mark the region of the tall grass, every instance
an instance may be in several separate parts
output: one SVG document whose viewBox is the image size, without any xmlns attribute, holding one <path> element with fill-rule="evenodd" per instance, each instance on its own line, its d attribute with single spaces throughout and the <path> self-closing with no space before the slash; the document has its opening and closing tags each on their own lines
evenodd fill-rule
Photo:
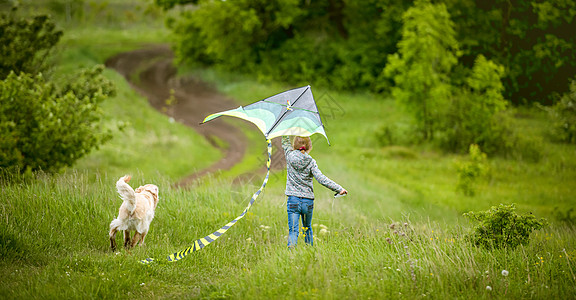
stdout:
<svg viewBox="0 0 576 300">
<path fill-rule="evenodd" d="M 237 216 L 244 208 L 262 178 L 256 175 L 252 181 L 235 185 L 234 177 L 264 165 L 265 142 L 250 124 L 241 125 L 248 134 L 251 144 L 245 161 L 228 172 L 205 178 L 187 189 L 178 189 L 171 186 L 177 179 L 220 158 L 198 134 L 154 111 L 118 74 L 109 70 L 106 74 L 118 84 L 119 96 L 104 103 L 108 127 L 123 121 L 130 124 L 125 131 L 117 131 L 112 141 L 80 161 L 75 167 L 57 175 L 35 174 L 29 178 L 16 178 L 9 174 L 0 174 L 0 299 L 56 298 L 87 299 L 149 298 L 360 299 L 376 298 L 411 299 L 573 298 L 576 293 L 576 237 L 570 218 L 556 218 L 555 212 L 566 212 L 574 206 L 576 174 L 575 150 L 571 146 L 549 143 L 545 138 L 546 121 L 541 113 L 528 109 L 517 120 L 517 127 L 527 135 L 542 138 L 543 158 L 539 163 L 490 157 L 491 174 L 479 183 L 477 197 L 467 197 L 457 192 L 457 161 L 464 157 L 442 154 L 426 146 L 379 146 L 374 134 L 382 125 L 407 126 L 406 115 L 397 109 L 393 100 L 366 94 L 337 94 L 312 86 L 316 99 L 326 101 L 320 108 L 333 146 L 320 139 L 315 141 L 312 154 L 325 174 L 343 185 L 351 194 L 334 200 L 331 192 L 317 185 L 314 218 L 315 245 L 311 247 L 302 244 L 290 252 L 286 246 L 287 229 L 284 191 L 285 175 L 280 171 L 273 173 L 267 187 L 246 217 L 214 243 L 176 263 L 164 262 L 166 255 L 189 247 L 191 242 L 212 232 Z M 77 68 L 103 62 L 108 56 L 151 42 L 165 42 L 165 30 L 150 23 L 119 23 L 111 17 L 100 27 L 95 17 L 89 25 L 70 26 L 64 37 L 57 75 Z M 470 226 L 461 216 L 462 212 L 485 209 L 500 203 L 516 203 L 520 212 L 532 212 L 551 221 L 551 226 L 533 234 L 529 244 L 518 248 L 490 251 L 471 244 L 464 238 Z M 109 251 L 108 228 L 121 203 L 113 184 L 125 172 L 133 175 L 132 184 L 156 183 L 160 188 L 160 202 L 144 247 L 114 252 Z M 289 87 L 279 83 L 259 82 L 247 77 L 204 70 L 195 72 L 243 105 L 267 97 Z M 156 258 L 157 263 L 142 266 L 138 261 L 148 257 Z"/>
<path fill-rule="evenodd" d="M 115 298 L 131 296 L 142 297 L 199 298 L 318 298 L 322 299 L 345 298 L 491 298 L 495 297 L 528 298 L 571 298 L 575 291 L 576 242 L 574 228 L 554 226 L 533 235 L 531 243 L 520 248 L 491 251 L 473 246 L 465 238 L 467 224 L 436 222 L 432 220 L 404 218 L 395 220 L 357 217 L 363 209 L 358 205 L 351 210 L 338 205 L 332 209 L 327 199 L 318 199 L 314 220 L 315 247 L 300 245 L 292 251 L 287 250 L 284 200 L 281 194 L 282 178 L 278 178 L 257 202 L 252 211 L 225 235 L 204 249 L 176 263 L 164 262 L 167 255 L 185 248 L 195 239 L 213 231 L 236 216 L 245 206 L 256 186 L 240 186 L 230 189 L 225 181 L 210 179 L 190 190 L 174 189 L 166 178 L 134 176 L 134 186 L 154 180 L 160 187 L 160 200 L 156 216 L 144 246 L 128 251 L 122 249 L 115 253 L 108 250 L 107 226 L 116 213 L 120 202 L 113 187 L 116 179 L 106 176 L 93 180 L 89 174 L 74 172 L 54 176 L 38 175 L 25 181 L 15 181 L 5 174 L 1 179 L 2 194 L 8 199 L 1 203 L 0 235 L 2 239 L 0 267 L 0 297 L 9 299 L 28 298 Z M 151 265 L 141 265 L 138 260 L 152 256 L 158 261 Z M 508 270 L 509 276 L 502 276 L 502 270 Z M 349 219 L 350 213 L 358 219 Z"/>
</svg>

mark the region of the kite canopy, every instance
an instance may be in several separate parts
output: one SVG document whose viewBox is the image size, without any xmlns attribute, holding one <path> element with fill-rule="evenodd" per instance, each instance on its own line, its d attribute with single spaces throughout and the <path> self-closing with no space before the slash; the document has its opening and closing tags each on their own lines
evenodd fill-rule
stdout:
<svg viewBox="0 0 576 300">
<path fill-rule="evenodd" d="M 316 133 L 322 134 L 329 141 L 324 129 L 318 110 L 311 91 L 310 85 L 286 91 L 246 106 L 222 112 L 212 114 L 206 117 L 203 122 L 204 123 L 224 115 L 236 117 L 252 122 L 259 128 L 267 139 L 271 139 L 283 135 L 310 136 Z"/>
</svg>

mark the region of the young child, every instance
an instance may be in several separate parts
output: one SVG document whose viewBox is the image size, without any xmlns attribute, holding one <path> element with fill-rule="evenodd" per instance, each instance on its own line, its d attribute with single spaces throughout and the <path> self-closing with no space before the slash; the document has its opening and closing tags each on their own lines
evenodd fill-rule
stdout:
<svg viewBox="0 0 576 300">
<path fill-rule="evenodd" d="M 305 242 L 310 245 L 313 245 L 313 234 L 311 226 L 314 202 L 313 177 L 321 184 L 326 187 L 341 195 L 347 194 L 347 191 L 335 182 L 322 174 L 315 161 L 309 154 L 312 147 L 312 143 L 310 137 L 295 137 L 291 146 L 289 137 L 283 135 L 282 140 L 282 146 L 284 150 L 287 164 L 287 178 L 285 195 L 287 196 L 287 207 L 289 232 L 288 247 L 296 247 L 299 231 L 299 219 L 302 218 L 302 225 L 305 232 Z"/>
</svg>

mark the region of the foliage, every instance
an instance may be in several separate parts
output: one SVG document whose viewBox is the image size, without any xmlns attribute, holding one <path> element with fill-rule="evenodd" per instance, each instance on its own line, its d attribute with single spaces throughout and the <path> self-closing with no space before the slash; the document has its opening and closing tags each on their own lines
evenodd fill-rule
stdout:
<svg viewBox="0 0 576 300">
<path fill-rule="evenodd" d="M 194 9 L 182 9 L 178 19 L 170 22 L 176 35 L 177 55 L 182 62 L 203 62 L 230 70 L 247 72 L 265 78 L 301 83 L 303 78 L 310 83 L 329 86 L 334 89 L 371 89 L 388 94 L 392 83 L 385 77 L 379 76 L 389 57 L 398 50 L 396 46 L 402 38 L 402 15 L 412 7 L 413 1 L 387 0 L 354 1 L 346 0 L 294 1 L 216 1 L 156 0 L 157 5 L 168 8 L 184 3 L 194 2 Z M 576 74 L 576 36 L 572 34 L 572 21 L 576 15 L 576 2 L 567 0 L 523 1 L 518 3 L 502 0 L 441 0 L 433 3 L 446 8 L 452 17 L 448 31 L 438 27 L 440 37 L 447 36 L 449 45 L 454 38 L 459 44 L 458 65 L 470 69 L 481 54 L 506 70 L 502 75 L 503 96 L 516 104 L 527 102 L 550 102 L 551 92 L 565 92 L 564 80 Z M 437 14 L 430 13 L 432 20 Z M 430 21 L 423 18 L 423 24 Z"/>
<path fill-rule="evenodd" d="M 274 44 L 277 36 L 286 35 L 293 20 L 301 14 L 302 10 L 297 7 L 298 1 L 291 0 L 287 1 L 204 1 L 199 3 L 197 9 L 184 13 L 183 18 L 171 24 L 177 33 L 181 33 L 181 38 L 177 43 L 177 52 L 181 58 L 187 57 L 185 61 L 193 61 L 200 58 L 202 63 L 209 61 L 204 56 L 221 65 L 225 65 L 229 69 L 237 69 L 250 72 L 252 65 L 259 63 L 262 54 L 269 44 Z"/>
<path fill-rule="evenodd" d="M 199 1 L 193 10 L 183 10 L 178 18 L 171 18 L 167 22 L 176 35 L 175 50 L 179 61 L 191 65 L 215 65 L 224 69 L 252 73 L 260 78 L 279 80 L 297 84 L 331 85 L 333 89 L 368 88 L 375 86 L 376 80 L 386 60 L 385 54 L 394 51 L 401 24 L 400 16 L 409 3 L 398 0 L 383 0 L 362 2 L 352 1 L 310 1 L 276 0 L 272 1 Z M 364 21 L 368 19 L 377 21 L 372 24 Z M 168 1 L 172 6 L 176 1 Z"/>
<path fill-rule="evenodd" d="M 62 31 L 55 29 L 55 24 L 48 16 L 44 15 L 36 16 L 31 19 L 25 18 L 17 18 L 17 11 L 15 8 L 9 13 L 4 13 L 0 15 L 0 53 L 2 53 L 2 58 L 0 61 L 0 79 L 5 79 L 12 70 L 18 74 L 22 72 L 33 74 L 46 70 L 46 59 L 49 53 L 58 42 L 62 35 Z"/>
<path fill-rule="evenodd" d="M 416 121 L 418 131 L 425 140 L 438 140 L 445 149 L 455 152 L 463 152 L 471 144 L 477 144 L 491 154 L 504 149 L 505 141 L 509 136 L 510 131 L 502 120 L 507 116 L 502 113 L 507 108 L 507 101 L 502 97 L 503 86 L 500 79 L 504 74 L 504 68 L 479 55 L 471 71 L 456 66 L 460 54 L 458 42 L 454 38 L 454 25 L 450 20 L 450 16 L 444 5 L 435 5 L 425 1 L 418 1 L 413 8 L 409 9 L 404 16 L 404 25 L 402 31 L 402 39 L 398 45 L 398 53 L 391 56 L 382 74 L 382 78 L 389 78 L 393 80 L 392 94 L 398 101 L 411 111 Z"/>
<path fill-rule="evenodd" d="M 565 210 L 562 210 L 557 207 L 555 207 L 553 211 L 553 214 L 556 220 L 557 220 L 571 226 L 576 226 L 576 216 L 574 207 L 571 207 Z"/>
<path fill-rule="evenodd" d="M 457 64 L 458 52 L 458 43 L 455 38 L 454 25 L 450 20 L 450 16 L 444 4 L 432 4 L 428 1 L 421 0 L 415 2 L 415 6 L 407 10 L 403 17 L 402 39 L 398 44 L 398 53 L 391 56 L 383 72 L 384 77 L 393 79 L 395 85 L 392 89 L 392 94 L 395 99 L 413 112 L 418 125 L 418 129 L 426 140 L 432 140 L 435 132 L 445 114 L 445 109 L 451 96 L 450 74 L 453 67 Z"/>
<path fill-rule="evenodd" d="M 457 164 L 458 178 L 457 190 L 461 191 L 468 196 L 474 196 L 476 191 L 475 185 L 478 179 L 486 175 L 489 171 L 489 167 L 486 161 L 487 157 L 476 144 L 471 144 L 469 148 L 469 155 L 467 160 Z"/>
<path fill-rule="evenodd" d="M 498 207 L 494 206 L 489 210 L 485 211 L 464 213 L 464 216 L 479 222 L 469 237 L 475 244 L 489 249 L 498 248 L 514 248 L 520 245 L 527 245 L 530 235 L 534 230 L 539 230 L 547 226 L 547 221 L 542 218 L 538 221 L 532 213 L 520 215 L 515 212 L 516 209 L 514 204 L 508 205 L 500 204 Z"/>
<path fill-rule="evenodd" d="M 570 82 L 570 91 L 562 96 L 556 103 L 554 106 L 544 108 L 548 111 L 552 121 L 552 130 L 553 138 L 560 141 L 569 143 L 576 144 L 576 78 Z"/>
<path fill-rule="evenodd" d="M 42 170 L 52 172 L 71 165 L 77 160 L 110 138 L 110 132 L 101 127 L 102 112 L 99 105 L 104 99 L 114 94 L 114 88 L 111 82 L 102 76 L 103 67 L 99 66 L 91 69 L 83 70 L 68 80 L 68 83 L 60 87 L 48 81 L 40 74 L 35 76 L 23 73 L 19 75 L 11 72 L 6 79 L 0 82 L 0 163 L 0 167 L 18 170 Z"/>
<path fill-rule="evenodd" d="M 508 116 L 504 113 L 509 103 L 502 97 L 503 86 L 500 79 L 504 73 L 504 68 L 480 55 L 476 60 L 470 75 L 466 77 L 463 85 L 454 89 L 460 92 L 455 92 L 449 107 L 449 111 L 441 122 L 443 134 L 441 140 L 442 146 L 451 151 L 460 152 L 465 149 L 471 144 L 478 144 L 488 153 L 504 152 L 506 143 L 511 131 L 506 121 Z"/>
<path fill-rule="evenodd" d="M 178 5 L 197 4 L 198 0 L 154 0 L 155 5 L 167 10 L 173 8 Z"/>
</svg>

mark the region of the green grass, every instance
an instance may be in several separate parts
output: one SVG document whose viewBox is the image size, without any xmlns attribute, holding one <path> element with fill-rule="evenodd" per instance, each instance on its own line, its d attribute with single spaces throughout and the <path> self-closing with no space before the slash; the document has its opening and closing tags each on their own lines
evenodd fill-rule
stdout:
<svg viewBox="0 0 576 300">
<path fill-rule="evenodd" d="M 114 82 L 117 89 L 117 96 L 108 99 L 101 105 L 106 114 L 104 122 L 106 127 L 113 130 L 113 139 L 76 163 L 73 170 L 84 170 L 100 174 L 112 174 L 118 176 L 140 172 L 148 176 L 165 176 L 174 181 L 207 167 L 222 157 L 221 153 L 214 151 L 203 137 L 190 128 L 175 122 L 152 108 L 144 97 L 132 89 L 123 77 L 113 70 L 107 69 L 104 75 Z M 88 24 L 62 23 L 65 33 L 58 47 L 53 74 L 56 78 L 67 76 L 81 68 L 88 68 L 97 64 L 104 64 L 105 60 L 115 54 L 140 48 L 151 44 L 166 43 L 169 33 L 160 19 L 147 22 L 140 20 L 129 22 L 121 18 L 126 11 L 118 11 L 121 21 L 115 20 L 114 15 L 110 14 L 107 23 L 102 24 L 93 20 L 85 21 Z M 118 3 L 108 5 L 116 7 Z"/>
<path fill-rule="evenodd" d="M 95 180 L 88 174 L 79 171 L 53 176 L 38 175 L 28 181 L 8 183 L 2 178 L 2 192 L 6 199 L 1 205 L 0 235 L 2 239 L 0 267 L 0 297 L 9 299 L 28 298 L 117 298 L 129 296 L 152 298 L 294 298 L 421 298 L 425 296 L 441 299 L 458 297 L 471 298 L 509 297 L 514 298 L 570 298 L 574 291 L 574 266 L 576 254 L 574 229 L 563 226 L 554 226 L 535 233 L 529 245 L 513 250 L 487 251 L 473 246 L 463 239 L 467 226 L 458 222 L 447 223 L 417 218 L 388 219 L 384 211 L 378 219 L 367 215 L 366 205 L 337 203 L 332 207 L 327 197 L 317 198 L 314 226 L 316 234 L 314 247 L 300 246 L 293 251 L 286 250 L 286 234 L 281 177 L 272 181 L 251 212 L 225 235 L 204 249 L 176 263 L 162 261 L 168 254 L 184 249 L 194 240 L 215 230 L 239 214 L 257 187 L 250 185 L 227 188 L 227 181 L 210 179 L 190 190 L 172 189 L 170 181 L 160 177 L 146 178 L 134 176 L 134 186 L 153 180 L 160 186 L 161 200 L 145 246 L 130 251 L 122 250 L 115 253 L 108 250 L 107 225 L 116 214 L 119 203 L 113 187 L 116 178 L 105 176 Z M 139 264 L 137 260 L 153 256 L 158 262 L 148 266 Z M 320 234 L 320 225 L 327 226 L 328 233 Z M 508 278 L 501 275 L 502 269 L 510 272 Z"/>
<path fill-rule="evenodd" d="M 524 136 L 541 139 L 542 159 L 538 162 L 489 157 L 490 175 L 478 182 L 477 196 L 468 198 L 455 190 L 458 179 L 456 163 L 466 157 L 442 154 L 429 146 L 379 146 L 374 135 L 383 125 L 403 131 L 408 119 L 392 100 L 364 93 L 337 93 L 313 86 L 332 146 L 319 137 L 312 152 L 324 174 L 343 185 L 351 194 L 334 200 L 331 192 L 317 185 L 314 217 L 315 247 L 300 245 L 291 252 L 286 249 L 285 173 L 275 172 L 249 214 L 217 241 L 176 263 L 164 263 L 165 256 L 190 246 L 193 241 L 212 232 L 239 215 L 261 183 L 263 173 L 242 184 L 233 183 L 236 176 L 262 168 L 265 161 L 265 140 L 250 123 L 229 120 L 242 128 L 251 142 L 244 161 L 230 170 L 205 178 L 188 189 L 173 188 L 174 181 L 219 159 L 221 155 L 196 133 L 155 111 L 116 73 L 108 69 L 105 75 L 116 83 L 119 95 L 103 103 L 107 126 L 114 129 L 120 121 L 129 124 L 124 131 L 115 131 L 113 140 L 81 160 L 76 166 L 56 175 L 34 174 L 31 178 L 17 179 L 8 174 L 0 175 L 0 277 L 0 299 L 60 298 L 83 299 L 153 298 L 312 299 L 386 299 L 412 299 L 573 298 L 576 291 L 576 241 L 572 217 L 567 214 L 576 199 L 576 151 L 574 146 L 550 143 L 546 137 L 546 115 L 534 109 L 521 109 L 514 124 Z M 103 62 L 108 56 L 147 44 L 167 42 L 166 30 L 152 25 L 111 23 L 101 26 L 68 28 L 61 45 L 56 75 Z M 500 203 L 515 203 L 520 213 L 531 212 L 550 221 L 550 226 L 532 234 L 530 244 L 518 248 L 490 251 L 472 246 L 464 237 L 471 226 L 462 216 L 462 212 L 485 210 Z M 160 188 L 160 202 L 145 246 L 113 253 L 109 250 L 108 227 L 121 205 L 113 183 L 125 173 L 133 174 L 132 186 L 155 182 Z M 273 82 L 259 82 L 244 76 L 205 70 L 194 72 L 243 105 L 293 87 Z M 158 262 L 147 266 L 137 262 L 150 256 Z M 329 232 L 319 233 L 323 225 Z"/>
</svg>

